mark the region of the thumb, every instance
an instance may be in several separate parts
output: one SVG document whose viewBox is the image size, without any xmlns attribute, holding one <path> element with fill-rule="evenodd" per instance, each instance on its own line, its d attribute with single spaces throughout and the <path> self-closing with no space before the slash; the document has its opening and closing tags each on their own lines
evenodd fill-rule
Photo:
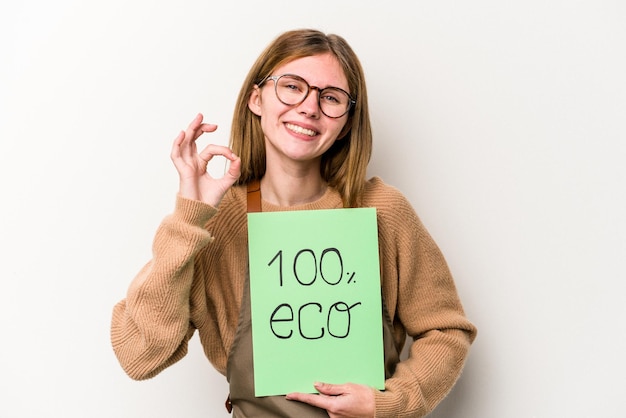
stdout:
<svg viewBox="0 0 626 418">
<path fill-rule="evenodd" d="M 241 159 L 233 153 L 231 159 L 227 173 L 235 182 L 240 176 L 241 174 Z"/>
</svg>

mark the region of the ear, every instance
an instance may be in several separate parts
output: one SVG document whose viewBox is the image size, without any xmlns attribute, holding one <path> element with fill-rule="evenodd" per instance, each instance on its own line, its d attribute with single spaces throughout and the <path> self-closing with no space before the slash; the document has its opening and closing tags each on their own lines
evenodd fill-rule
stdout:
<svg viewBox="0 0 626 418">
<path fill-rule="evenodd" d="M 249 97 L 248 104 L 249 109 L 257 116 L 261 116 L 261 91 L 257 84 L 255 85 Z"/>
</svg>

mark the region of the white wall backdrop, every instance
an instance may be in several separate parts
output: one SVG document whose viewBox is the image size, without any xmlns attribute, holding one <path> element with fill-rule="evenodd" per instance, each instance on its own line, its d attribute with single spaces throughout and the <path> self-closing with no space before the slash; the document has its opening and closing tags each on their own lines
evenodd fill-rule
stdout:
<svg viewBox="0 0 626 418">
<path fill-rule="evenodd" d="M 222 406 L 228 386 L 204 358 L 196 336 L 185 359 L 148 382 L 134 382 L 123 374 L 109 345 L 110 312 L 149 255 L 153 234 L 161 219 L 172 210 L 178 177 L 168 157 L 172 139 L 199 111 L 221 127 L 209 140 L 226 144 L 234 99 L 246 72 L 262 48 L 282 30 L 309 26 L 344 35 L 360 56 L 367 74 L 375 135 L 375 154 L 370 171 L 404 191 L 447 256 L 469 317 L 479 326 L 479 333 L 461 380 L 433 417 L 494 418 L 623 417 L 626 338 L 624 288 L 626 265 L 626 128 L 626 3 L 619 0 L 538 1 L 316 1 L 130 1 L 27 0 L 0 5 L 0 244 L 0 326 L 0 417 L 228 417 Z"/>
</svg>

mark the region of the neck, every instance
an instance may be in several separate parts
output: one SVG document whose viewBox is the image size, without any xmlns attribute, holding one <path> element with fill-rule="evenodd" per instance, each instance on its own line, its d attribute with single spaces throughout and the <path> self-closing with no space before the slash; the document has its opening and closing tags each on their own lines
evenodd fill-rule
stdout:
<svg viewBox="0 0 626 418">
<path fill-rule="evenodd" d="M 298 173 L 273 173 L 268 167 L 267 171 L 261 182 L 261 192 L 264 200 L 276 206 L 295 206 L 310 203 L 320 199 L 326 191 L 327 185 L 319 173 L 319 168 Z"/>
</svg>

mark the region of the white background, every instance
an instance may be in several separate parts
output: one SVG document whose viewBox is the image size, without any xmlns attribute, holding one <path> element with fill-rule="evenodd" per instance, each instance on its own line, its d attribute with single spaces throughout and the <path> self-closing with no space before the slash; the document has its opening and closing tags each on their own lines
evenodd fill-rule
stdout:
<svg viewBox="0 0 626 418">
<path fill-rule="evenodd" d="M 311 27 L 344 35 L 361 58 L 368 81 L 376 149 L 369 171 L 404 191 L 445 253 L 453 272 L 468 315 L 480 329 L 463 375 L 452 393 L 431 416 L 492 418 L 623 417 L 626 338 L 623 282 L 625 278 L 626 80 L 626 3 L 620 0 L 413 2 L 315 1 L 129 1 L 27 0 L 0 5 L 0 244 L 0 326 L 0 417 L 227 417 L 222 407 L 228 386 L 203 357 L 196 335 L 186 358 L 151 381 L 134 382 L 123 374 L 109 345 L 110 312 L 150 253 L 153 234 L 161 219 L 172 211 L 178 178 L 168 156 L 172 139 L 199 111 L 221 127 L 209 140 L 226 144 L 235 96 L 253 60 L 274 37 L 288 28 Z"/>
</svg>

